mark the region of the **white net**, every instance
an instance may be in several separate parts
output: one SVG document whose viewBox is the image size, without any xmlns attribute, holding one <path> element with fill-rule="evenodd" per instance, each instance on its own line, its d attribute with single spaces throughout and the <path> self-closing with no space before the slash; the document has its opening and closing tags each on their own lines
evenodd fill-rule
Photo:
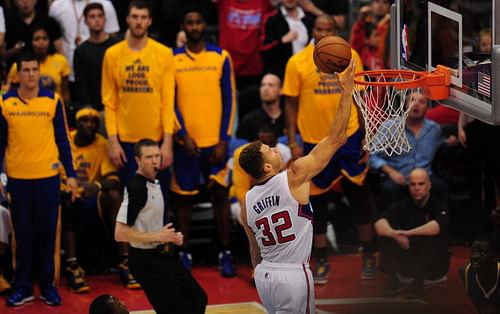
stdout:
<svg viewBox="0 0 500 314">
<path fill-rule="evenodd" d="M 389 157 L 393 154 L 401 154 L 410 150 L 411 146 L 406 136 L 405 129 L 406 119 L 414 103 L 416 97 L 409 97 L 415 92 L 420 92 L 420 87 L 396 87 L 393 85 L 403 82 L 415 82 L 423 76 L 417 73 L 406 73 L 394 71 L 377 71 L 372 73 L 369 71 L 364 73 L 363 78 L 365 83 L 361 84 L 357 79 L 354 90 L 354 98 L 361 112 L 365 122 L 365 142 L 364 149 L 372 153 L 384 151 Z M 415 86 L 417 84 L 407 84 L 411 86 Z"/>
</svg>

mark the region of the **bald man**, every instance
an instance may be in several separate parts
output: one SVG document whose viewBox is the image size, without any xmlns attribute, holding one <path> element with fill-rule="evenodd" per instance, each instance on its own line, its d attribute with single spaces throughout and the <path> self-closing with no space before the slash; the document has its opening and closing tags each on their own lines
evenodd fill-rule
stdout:
<svg viewBox="0 0 500 314">
<path fill-rule="evenodd" d="M 375 224 L 375 230 L 381 238 L 381 252 L 380 269 L 388 275 L 386 284 L 383 292 L 385 296 L 394 296 L 400 292 L 402 287 L 399 278 L 403 276 L 413 278 L 405 293 L 406 298 L 419 298 L 422 294 L 424 283 L 440 282 L 446 279 L 445 275 L 449 269 L 449 257 L 447 245 L 447 237 L 449 221 L 447 206 L 439 199 L 431 194 L 431 182 L 427 170 L 420 168 L 416 168 L 409 174 L 409 193 L 407 197 L 393 204 L 388 210 L 384 212 Z"/>
<path fill-rule="evenodd" d="M 259 93 L 261 101 L 261 106 L 245 115 L 239 124 L 237 131 L 237 137 L 251 141 L 257 140 L 259 131 L 265 127 L 269 127 L 276 133 L 278 137 L 285 135 L 285 118 L 280 104 L 281 96 L 281 89 L 282 83 L 279 77 L 275 74 L 267 73 L 262 79 L 260 85 Z"/>
</svg>

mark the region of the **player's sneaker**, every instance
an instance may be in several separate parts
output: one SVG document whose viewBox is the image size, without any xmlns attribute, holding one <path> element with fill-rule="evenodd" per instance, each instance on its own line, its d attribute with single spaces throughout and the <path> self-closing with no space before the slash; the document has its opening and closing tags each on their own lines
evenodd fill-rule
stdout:
<svg viewBox="0 0 500 314">
<path fill-rule="evenodd" d="M 35 300 L 34 299 L 33 292 L 31 291 L 27 291 L 20 289 L 21 290 L 14 291 L 9 297 L 6 302 L 7 306 L 18 306 L 22 305 L 27 302 Z"/>
<path fill-rule="evenodd" d="M 141 287 L 139 283 L 138 283 L 130 272 L 128 266 L 128 259 L 126 259 L 120 264 L 118 266 L 120 281 L 129 289 L 140 289 Z"/>
<path fill-rule="evenodd" d="M 236 272 L 232 261 L 231 251 L 227 250 L 225 251 L 221 251 L 219 254 L 219 265 L 221 272 L 222 277 L 232 277 L 236 276 Z"/>
<path fill-rule="evenodd" d="M 330 270 L 330 266 L 328 261 L 326 258 L 322 258 L 318 260 L 317 260 L 315 264 L 314 272 L 313 273 L 314 284 L 321 285 L 325 284 L 327 283 Z"/>
<path fill-rule="evenodd" d="M 58 306 L 62 304 L 62 300 L 57 290 L 54 286 L 49 286 L 41 290 L 40 299 L 45 303 L 48 305 L 54 306 Z"/>
<path fill-rule="evenodd" d="M 362 271 L 361 278 L 364 280 L 370 280 L 375 278 L 377 274 L 376 259 L 374 255 L 367 255 L 363 254 L 362 259 Z"/>
<path fill-rule="evenodd" d="M 12 291 L 11 287 L 9 283 L 4 277 L 2 273 L 0 273 L 0 295 L 7 295 L 11 293 Z"/>
<path fill-rule="evenodd" d="M 77 263 L 73 263 L 73 264 L 66 268 L 68 286 L 69 286 L 71 291 L 75 293 L 85 293 L 90 291 L 90 287 L 84 278 L 85 274 L 83 270 Z"/>
<path fill-rule="evenodd" d="M 179 252 L 179 260 L 180 262 L 186 270 L 191 271 L 192 269 L 192 257 L 190 253 L 188 251 L 184 250 L 184 251 Z"/>
</svg>

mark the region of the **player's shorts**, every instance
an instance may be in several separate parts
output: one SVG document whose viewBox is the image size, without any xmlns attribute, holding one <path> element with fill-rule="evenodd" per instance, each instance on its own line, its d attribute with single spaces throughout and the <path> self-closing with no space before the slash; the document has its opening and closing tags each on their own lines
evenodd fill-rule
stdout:
<svg viewBox="0 0 500 314">
<path fill-rule="evenodd" d="M 92 226 L 102 221 L 102 215 L 100 212 L 100 208 L 97 197 L 91 197 L 83 199 L 78 197 L 73 204 L 71 201 L 71 194 L 63 192 L 61 192 L 62 223 L 62 229 L 65 231 L 75 231 L 82 226 Z"/>
<path fill-rule="evenodd" d="M 361 159 L 362 151 L 362 143 L 364 136 L 364 132 L 359 128 L 355 133 L 350 136 L 345 144 L 338 150 L 325 168 L 317 175 L 312 180 L 311 191 L 311 195 L 318 195 L 326 192 L 339 180 L 344 177 L 358 185 L 362 185 L 366 176 L 367 170 L 366 164 L 360 164 L 359 161 Z M 304 142 L 304 155 L 309 153 L 314 148 L 315 144 Z"/>
<path fill-rule="evenodd" d="M 261 300 L 264 306 L 269 313 L 315 313 L 315 308 L 314 285 L 311 271 L 308 265 L 302 264 L 273 263 L 262 260 L 262 262 L 255 267 L 255 283 Z"/>
<path fill-rule="evenodd" d="M 174 152 L 173 175 L 171 186 L 171 190 L 176 193 L 184 195 L 193 195 L 197 194 L 199 185 L 204 183 L 207 184 L 212 180 L 225 187 L 229 187 L 229 171 L 226 165 L 227 159 L 227 155 L 224 162 L 213 164 L 208 161 L 215 147 L 215 146 L 200 149 L 200 156 L 197 157 L 189 155 L 185 148 L 177 142 L 174 142 Z"/>
</svg>

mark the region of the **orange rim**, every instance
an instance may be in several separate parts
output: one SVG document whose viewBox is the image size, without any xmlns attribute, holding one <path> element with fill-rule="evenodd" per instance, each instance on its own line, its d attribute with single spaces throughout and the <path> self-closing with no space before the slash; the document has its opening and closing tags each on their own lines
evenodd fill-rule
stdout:
<svg viewBox="0 0 500 314">
<path fill-rule="evenodd" d="M 381 87 L 393 86 L 396 88 L 414 88 L 423 86 L 425 83 L 425 75 L 420 72 L 413 71 L 409 70 L 372 70 L 366 71 L 359 72 L 355 74 L 354 83 L 365 86 L 383 86 Z M 378 81 L 378 77 L 384 76 L 386 79 L 395 78 L 402 78 L 404 81 Z M 355 78 L 363 78 L 367 76 L 375 79 L 372 81 L 368 81 L 357 79 Z"/>
</svg>

